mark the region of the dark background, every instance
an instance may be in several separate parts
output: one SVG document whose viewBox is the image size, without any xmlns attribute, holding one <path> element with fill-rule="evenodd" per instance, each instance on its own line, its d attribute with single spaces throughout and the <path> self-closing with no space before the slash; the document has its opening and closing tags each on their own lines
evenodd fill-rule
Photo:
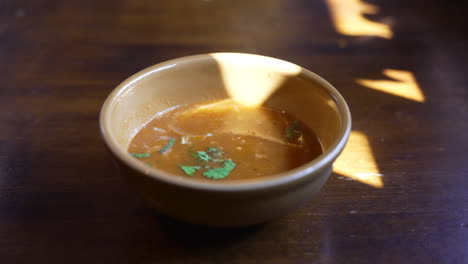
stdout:
<svg viewBox="0 0 468 264">
<path fill-rule="evenodd" d="M 394 34 L 392 39 L 342 35 L 336 32 L 326 2 L 322 0 L 251 0 L 247 1 L 207 0 L 156 1 L 38 0 L 0 0 L 0 263 L 468 263 L 468 68 L 466 10 L 464 1 L 368 1 L 380 7 L 380 14 L 366 16 L 370 21 L 390 23 Z M 183 225 L 157 215 L 133 194 L 119 175 L 100 138 L 98 126 L 98 114 L 104 99 L 121 81 L 139 70 L 162 61 L 181 56 L 218 51 L 257 53 L 290 61 L 316 72 L 336 86 L 349 103 L 353 115 L 354 129 L 367 135 L 384 184 L 380 189 L 355 181 L 344 180 L 334 173 L 319 195 L 304 206 L 284 217 L 256 227 L 230 230 L 215 230 Z M 381 73 L 386 68 L 411 71 L 427 99 L 420 103 L 360 86 L 355 79 L 389 79 Z"/>
</svg>

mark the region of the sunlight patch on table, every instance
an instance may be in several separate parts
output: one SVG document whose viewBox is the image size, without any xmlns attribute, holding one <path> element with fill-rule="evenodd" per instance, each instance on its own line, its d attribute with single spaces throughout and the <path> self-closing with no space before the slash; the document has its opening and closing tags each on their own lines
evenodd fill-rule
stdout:
<svg viewBox="0 0 468 264">
<path fill-rule="evenodd" d="M 394 95 L 418 102 L 425 102 L 425 97 L 412 72 L 408 71 L 399 70 L 391 69 L 384 69 L 382 74 L 394 80 L 380 80 L 360 79 L 356 79 L 357 83 L 372 89 Z"/>
<path fill-rule="evenodd" d="M 361 0 L 326 0 L 329 8 L 335 29 L 339 33 L 348 36 L 372 36 L 390 39 L 393 37 L 393 33 L 389 25 L 372 21 L 368 19 L 363 15 L 368 14 L 379 14 L 379 9 L 377 6 L 366 3 Z"/>
<path fill-rule="evenodd" d="M 356 180 L 376 188 L 383 188 L 384 184 L 382 180 L 383 174 L 380 173 L 367 137 L 363 132 L 352 131 L 350 135 L 349 140 L 343 152 L 335 162 L 334 165 L 334 172 L 343 176 L 347 180 Z"/>
</svg>

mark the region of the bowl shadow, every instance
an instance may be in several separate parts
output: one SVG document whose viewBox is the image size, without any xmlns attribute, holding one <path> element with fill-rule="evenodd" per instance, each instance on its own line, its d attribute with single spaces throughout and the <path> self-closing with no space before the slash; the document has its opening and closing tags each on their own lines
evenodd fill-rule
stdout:
<svg viewBox="0 0 468 264">
<path fill-rule="evenodd" d="M 155 211 L 153 215 L 156 220 L 170 237 L 178 242 L 188 250 L 211 250 L 214 248 L 223 248 L 236 241 L 245 239 L 262 229 L 267 224 L 260 224 L 244 227 L 216 227 L 202 226 L 179 221 L 161 214 Z"/>
</svg>

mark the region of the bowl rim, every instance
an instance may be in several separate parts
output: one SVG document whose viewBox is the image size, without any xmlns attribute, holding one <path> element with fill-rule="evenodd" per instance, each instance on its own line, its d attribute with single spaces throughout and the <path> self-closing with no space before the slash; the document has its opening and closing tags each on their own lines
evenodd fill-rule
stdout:
<svg viewBox="0 0 468 264">
<path fill-rule="evenodd" d="M 234 192 L 273 188 L 293 183 L 304 179 L 307 175 L 311 175 L 315 171 L 319 172 L 327 168 L 327 164 L 332 164 L 345 147 L 351 130 L 351 116 L 349 108 L 345 100 L 335 87 L 318 75 L 298 65 L 282 60 L 266 56 L 244 53 L 221 52 L 217 53 L 210 53 L 180 57 L 162 62 L 146 68 L 136 73 L 129 77 L 117 86 L 108 96 L 102 105 L 99 117 L 99 124 L 101 135 L 107 147 L 115 157 L 128 166 L 141 174 L 168 184 L 188 188 L 209 191 Z M 294 66 L 300 69 L 302 74 L 314 80 L 332 96 L 342 117 L 341 119 L 342 125 L 339 131 L 337 139 L 329 148 L 316 158 L 296 168 L 280 173 L 259 178 L 232 181 L 228 182 L 216 181 L 211 182 L 201 181 L 173 174 L 154 168 L 150 168 L 132 157 L 126 152 L 121 151 L 119 145 L 114 138 L 110 137 L 110 114 L 119 97 L 128 90 L 134 88 L 133 84 L 147 76 L 173 67 L 180 63 L 200 59 L 213 59 L 218 55 L 222 55 L 223 59 L 233 56 L 246 56 L 250 59 L 272 60 L 272 62 Z"/>
</svg>

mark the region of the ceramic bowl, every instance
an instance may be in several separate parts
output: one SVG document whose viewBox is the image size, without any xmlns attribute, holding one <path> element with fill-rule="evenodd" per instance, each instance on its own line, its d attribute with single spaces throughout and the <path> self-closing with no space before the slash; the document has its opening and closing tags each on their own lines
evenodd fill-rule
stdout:
<svg viewBox="0 0 468 264">
<path fill-rule="evenodd" d="M 250 54 L 230 53 L 214 53 L 179 58 L 154 65 L 135 74 L 116 87 L 103 104 L 100 115 L 100 129 L 106 145 L 118 163 L 121 174 L 125 176 L 132 187 L 152 206 L 165 215 L 186 222 L 200 225 L 228 227 L 254 225 L 284 215 L 312 198 L 326 182 L 332 171 L 332 165 L 346 144 L 351 129 L 351 116 L 346 102 L 337 90 L 329 83 L 317 75 L 292 63 L 273 58 Z M 228 182 L 218 181 L 208 182 L 170 174 L 155 168 L 150 168 L 129 155 L 127 151 L 130 141 L 139 130 L 159 112 L 175 106 L 213 100 L 231 98 L 245 105 L 262 105 L 284 110 L 304 122 L 314 130 L 323 145 L 324 151 L 319 157 L 299 167 L 282 173 L 261 178 Z"/>
</svg>

